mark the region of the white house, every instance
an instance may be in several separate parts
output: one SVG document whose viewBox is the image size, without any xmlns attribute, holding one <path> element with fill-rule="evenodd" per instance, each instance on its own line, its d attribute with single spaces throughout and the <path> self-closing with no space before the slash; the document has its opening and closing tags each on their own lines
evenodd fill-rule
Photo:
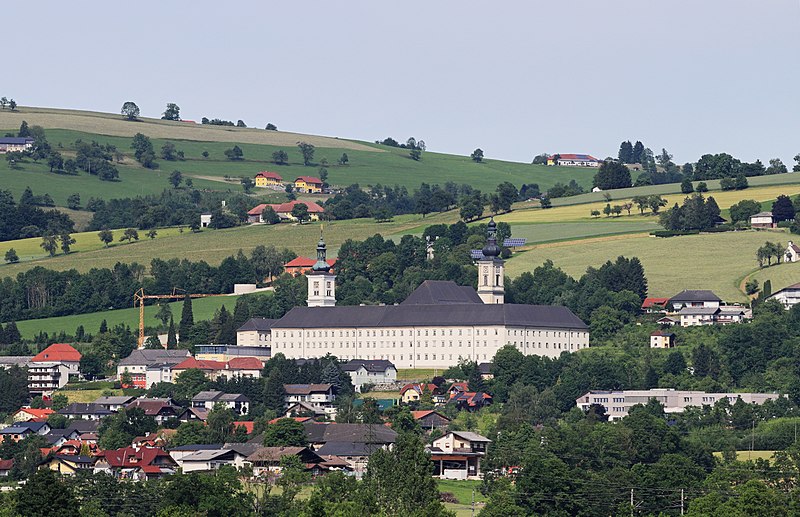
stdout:
<svg viewBox="0 0 800 517">
<path fill-rule="evenodd" d="M 602 163 L 602 161 L 588 154 L 580 154 L 567 153 L 563 154 L 557 154 L 549 157 L 547 161 L 547 165 L 552 166 L 556 165 L 559 166 L 572 166 L 599 167 Z"/>
<path fill-rule="evenodd" d="M 716 308 L 720 307 L 722 300 L 710 290 L 684 290 L 671 298 L 667 304 L 671 304 L 675 311 L 680 311 L 683 307 L 704 308 Z"/>
<path fill-rule="evenodd" d="M 383 384 L 396 382 L 397 376 L 397 369 L 389 360 L 370 360 L 354 359 L 343 365 L 341 370 L 348 373 L 357 392 L 360 392 L 363 384 Z"/>
<path fill-rule="evenodd" d="M 452 431 L 435 440 L 428 449 L 431 456 L 431 460 L 434 464 L 434 475 L 444 479 L 478 479 L 482 478 L 481 469 L 481 460 L 486 454 L 488 446 L 492 441 L 487 438 L 474 432 Z"/>
<path fill-rule="evenodd" d="M 772 212 L 767 211 L 763 212 L 760 212 L 751 216 L 750 219 L 750 226 L 753 228 L 774 228 L 778 225 L 774 220 Z"/>
<path fill-rule="evenodd" d="M 772 294 L 772 295 L 767 298 L 776 300 L 784 306 L 787 310 L 796 304 L 800 302 L 800 283 L 797 283 L 784 288 Z"/>
<path fill-rule="evenodd" d="M 136 349 L 128 356 L 120 361 L 117 367 L 117 374 L 119 379 L 126 372 L 130 375 L 133 387 L 147 389 L 157 382 L 171 382 L 171 368 L 184 360 L 191 355 L 188 350 Z"/>
<path fill-rule="evenodd" d="M 192 398 L 191 404 L 193 408 L 199 408 L 209 410 L 213 410 L 217 404 L 221 404 L 227 408 L 232 410 L 237 415 L 245 415 L 249 412 L 250 399 L 242 394 L 234 394 L 224 393 L 220 391 L 212 390 L 200 392 Z"/>
<path fill-rule="evenodd" d="M 666 413 L 682 413 L 686 407 L 700 407 L 704 405 L 712 405 L 726 397 L 732 405 L 740 397 L 745 403 L 762 404 L 767 400 L 776 400 L 780 394 L 756 393 L 710 393 L 699 391 L 685 391 L 666 388 L 656 388 L 648 390 L 617 390 L 609 391 L 603 390 L 590 391 L 576 399 L 576 405 L 585 412 L 594 404 L 603 406 L 611 421 L 625 417 L 631 407 L 637 404 L 647 404 L 652 398 L 663 405 Z"/>
<path fill-rule="evenodd" d="M 316 410 L 321 410 L 328 415 L 335 415 L 336 411 L 334 404 L 336 397 L 332 384 L 285 384 L 284 387 L 286 393 L 285 400 L 287 407 L 295 403 L 302 403 Z"/>
<path fill-rule="evenodd" d="M 206 228 L 210 226 L 213 217 L 211 213 L 203 213 L 200 217 L 200 227 L 202 228 Z"/>
<path fill-rule="evenodd" d="M 269 347 L 271 343 L 271 327 L 278 320 L 274 319 L 260 318 L 251 318 L 236 330 L 237 340 L 237 346 L 256 346 Z"/>
</svg>

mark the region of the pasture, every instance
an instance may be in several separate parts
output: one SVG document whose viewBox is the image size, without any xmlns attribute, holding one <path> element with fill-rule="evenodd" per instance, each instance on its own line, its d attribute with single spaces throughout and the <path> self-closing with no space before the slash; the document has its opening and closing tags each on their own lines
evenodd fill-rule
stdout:
<svg viewBox="0 0 800 517">
<path fill-rule="evenodd" d="M 608 260 L 614 260 L 617 256 L 637 257 L 641 260 L 649 283 L 649 295 L 654 296 L 669 297 L 685 289 L 710 289 L 726 301 L 746 302 L 746 297 L 739 287 L 742 279 L 757 268 L 754 251 L 767 240 L 785 244 L 790 235 L 780 231 L 764 232 L 752 230 L 665 238 L 658 238 L 645 235 L 626 235 L 537 245 L 526 251 L 516 253 L 507 263 L 506 274 L 513 278 L 526 271 L 531 271 L 547 260 L 552 260 L 556 266 L 575 278 L 580 277 L 589 266 L 598 267 Z M 792 283 L 800 281 L 800 269 L 790 265 L 785 268 L 786 273 L 784 282 Z M 777 270 L 784 266 L 765 269 L 765 275 L 771 269 Z M 798 277 L 792 277 L 791 272 L 797 272 Z"/>
<path fill-rule="evenodd" d="M 17 326 L 23 338 L 32 339 L 40 332 L 45 332 L 51 335 L 62 331 L 73 335 L 77 327 L 82 325 L 87 333 L 95 334 L 98 330 L 104 319 L 110 328 L 120 323 L 128 326 L 137 333 L 139 318 L 139 309 L 133 307 L 133 292 L 131 296 L 131 308 L 111 309 L 103 312 L 18 321 Z M 222 296 L 192 299 L 192 307 L 195 321 L 211 319 L 216 311 L 223 305 L 232 313 L 238 296 Z M 145 306 L 145 327 L 160 325 L 160 321 L 155 319 L 155 315 L 158 310 L 156 305 Z M 182 301 L 169 303 L 170 308 L 177 325 L 180 318 L 183 305 Z"/>
</svg>

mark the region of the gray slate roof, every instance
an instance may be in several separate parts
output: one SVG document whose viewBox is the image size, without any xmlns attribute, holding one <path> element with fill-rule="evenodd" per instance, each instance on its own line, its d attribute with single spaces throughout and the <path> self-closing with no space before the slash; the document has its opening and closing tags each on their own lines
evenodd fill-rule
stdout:
<svg viewBox="0 0 800 517">
<path fill-rule="evenodd" d="M 710 307 L 707 308 L 703 307 L 685 307 L 680 310 L 678 314 L 683 315 L 711 315 L 715 314 L 720 311 L 720 308 Z"/>
<path fill-rule="evenodd" d="M 486 442 L 490 444 L 491 440 L 477 433 L 472 432 L 460 431 L 453 431 L 453 434 L 471 442 Z"/>
<path fill-rule="evenodd" d="M 712 301 L 721 302 L 722 300 L 710 290 L 684 290 L 671 298 L 668 302 L 695 302 Z"/>
<path fill-rule="evenodd" d="M 394 430 L 383 425 L 377 424 L 370 425 L 366 424 L 322 423 L 317 423 L 310 421 L 303 424 L 308 439 L 310 443 L 322 443 L 337 442 L 360 443 L 387 444 L 396 442 L 397 434 Z"/>
<path fill-rule="evenodd" d="M 446 281 L 424 280 L 422 284 L 403 301 L 400 305 L 419 305 L 442 304 L 462 304 L 466 303 L 479 304 L 483 303 L 477 293 L 473 288 L 466 286 L 460 286 L 451 281 Z"/>
<path fill-rule="evenodd" d="M 242 331 L 265 331 L 270 329 L 274 323 L 278 321 L 277 319 L 257 318 L 252 318 L 244 323 L 241 327 L 237 329 L 237 332 Z"/>
<path fill-rule="evenodd" d="M 305 307 L 296 307 L 292 309 L 272 327 L 273 329 L 378 327 L 436 326 L 465 326 L 498 325 L 574 329 L 585 330 L 589 327 L 566 307 L 557 306 L 504 304 L 465 304 L 417 305 L 373 306 Z"/>
<path fill-rule="evenodd" d="M 178 350 L 138 349 L 133 351 L 130 355 L 119 362 L 119 366 L 138 365 L 151 365 L 159 363 L 170 363 L 177 364 L 190 356 L 189 350 Z"/>
<path fill-rule="evenodd" d="M 65 415 L 94 415 L 105 416 L 114 414 L 115 413 L 98 404 L 94 403 L 72 403 L 57 412 L 60 414 Z"/>
<path fill-rule="evenodd" d="M 19 145 L 25 144 L 29 142 L 34 142 L 34 139 L 30 137 L 0 137 L 0 144 L 4 144 Z"/>
<path fill-rule="evenodd" d="M 358 370 L 362 366 L 369 372 L 378 372 L 383 373 L 389 368 L 397 368 L 389 360 L 371 360 L 355 359 L 347 362 L 346 364 L 342 365 L 342 370 L 350 372 Z"/>
</svg>

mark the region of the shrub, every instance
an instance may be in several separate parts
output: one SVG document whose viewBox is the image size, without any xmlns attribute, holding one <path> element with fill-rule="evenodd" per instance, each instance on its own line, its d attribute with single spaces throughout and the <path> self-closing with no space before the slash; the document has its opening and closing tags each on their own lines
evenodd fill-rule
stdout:
<svg viewBox="0 0 800 517">
<path fill-rule="evenodd" d="M 657 231 L 651 232 L 651 235 L 664 238 L 676 236 L 691 235 L 696 235 L 700 233 L 699 230 L 678 231 L 666 230 L 659 230 Z"/>
</svg>

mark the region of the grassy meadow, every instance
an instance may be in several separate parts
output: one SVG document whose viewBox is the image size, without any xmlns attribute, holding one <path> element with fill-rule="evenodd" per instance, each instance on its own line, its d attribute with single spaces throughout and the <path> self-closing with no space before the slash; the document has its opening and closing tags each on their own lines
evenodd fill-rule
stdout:
<svg viewBox="0 0 800 517">
<path fill-rule="evenodd" d="M 538 245 L 529 250 L 517 253 L 507 262 L 506 273 L 513 278 L 526 271 L 531 271 L 548 259 L 575 278 L 580 277 L 590 265 L 596 267 L 621 255 L 628 257 L 636 256 L 642 261 L 649 284 L 650 296 L 671 296 L 685 289 L 710 289 L 726 301 L 746 301 L 746 297 L 739 287 L 743 278 L 758 268 L 754 251 L 767 240 L 786 242 L 789 235 L 781 231 L 767 232 L 749 230 L 744 231 L 661 238 L 634 234 Z M 792 283 L 800 281 L 800 267 L 792 268 L 790 264 L 786 269 L 785 282 Z"/>
<path fill-rule="evenodd" d="M 101 312 L 39 319 L 21 321 L 17 322 L 18 328 L 24 339 L 33 339 L 38 332 L 57 333 L 63 330 L 69 334 L 73 334 L 78 326 L 82 325 L 87 333 L 96 333 L 105 318 L 110 328 L 120 323 L 130 326 L 132 330 L 138 329 L 139 315 L 139 309 L 133 307 L 133 293 L 131 293 L 131 304 L 130 308 L 113 309 Z M 210 319 L 223 304 L 231 313 L 239 296 L 215 296 L 211 297 L 192 299 L 193 314 L 196 321 Z M 145 306 L 145 326 L 154 327 L 161 322 L 154 317 L 159 308 L 154 305 Z M 179 321 L 183 305 L 183 301 L 169 303 L 174 318 Z"/>
</svg>

